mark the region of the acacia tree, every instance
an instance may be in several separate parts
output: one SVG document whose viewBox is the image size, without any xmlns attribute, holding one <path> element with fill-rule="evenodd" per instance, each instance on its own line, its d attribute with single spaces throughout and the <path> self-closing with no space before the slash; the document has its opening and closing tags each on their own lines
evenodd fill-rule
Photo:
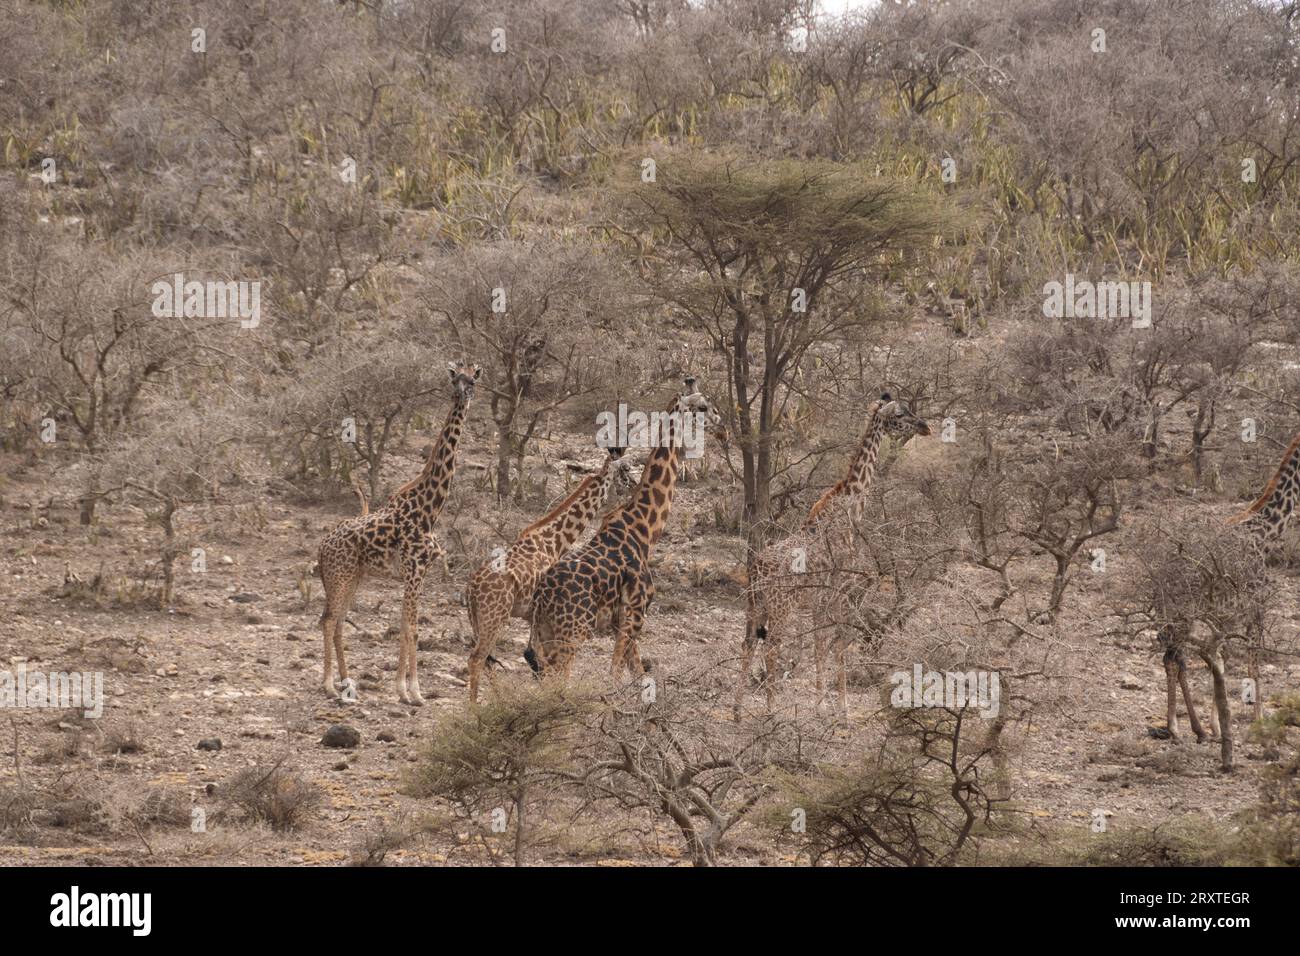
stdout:
<svg viewBox="0 0 1300 956">
<path fill-rule="evenodd" d="M 332 471 L 336 450 L 342 463 L 365 461 L 370 498 L 379 499 L 384 466 L 395 440 L 419 411 L 436 421 L 446 382 L 445 359 L 409 328 L 388 341 L 359 336 L 343 339 L 321 350 L 303 367 L 301 376 L 283 393 L 275 396 L 273 403 L 281 422 L 298 441 L 303 471 L 308 465 L 307 449 L 313 445 L 318 449 L 322 472 Z"/>
<path fill-rule="evenodd" d="M 96 245 L 47 251 L 39 246 L 22 250 L 2 268 L 12 314 L 8 322 L 15 350 L 28 355 L 27 386 L 32 396 L 58 424 L 66 424 L 79 450 L 92 454 L 111 446 L 112 438 L 133 424 L 143 404 L 167 382 L 192 381 L 216 372 L 240 327 L 235 320 L 178 316 L 160 319 L 151 312 L 151 283 L 172 270 L 142 253 L 117 259 Z M 91 524 L 98 496 L 91 487 L 81 499 L 81 522 Z"/>
<path fill-rule="evenodd" d="M 106 450 L 93 456 L 86 476 L 89 486 L 102 495 L 117 495 L 142 508 L 148 521 L 162 531 L 159 554 L 163 585 L 159 593 L 160 606 L 165 609 L 173 600 L 176 558 L 188 550 L 188 544 L 181 540 L 177 523 L 179 513 L 190 506 L 217 499 L 222 482 L 244 476 L 249 467 L 244 458 L 251 416 L 235 409 L 210 406 L 200 410 L 179 400 L 142 416 L 141 424 Z"/>
<path fill-rule="evenodd" d="M 789 393 L 782 388 L 810 350 L 830 344 L 876 316 L 864 315 L 865 282 L 919 252 L 940 232 L 940 206 L 907 184 L 874 176 L 858 166 L 828 162 L 743 161 L 725 156 L 674 154 L 657 161 L 654 182 L 643 182 L 631 163 L 618 185 L 618 211 L 642 249 L 652 291 L 694 328 L 704 333 L 727 362 L 729 405 L 742 458 L 745 509 L 751 551 L 759 550 L 770 513 L 775 443 Z"/>
</svg>

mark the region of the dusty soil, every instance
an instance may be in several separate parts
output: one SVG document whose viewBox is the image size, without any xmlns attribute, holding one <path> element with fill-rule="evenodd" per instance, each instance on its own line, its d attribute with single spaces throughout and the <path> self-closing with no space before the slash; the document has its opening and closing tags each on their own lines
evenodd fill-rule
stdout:
<svg viewBox="0 0 1300 956">
<path fill-rule="evenodd" d="M 12 458 L 1 462 L 3 546 L 0 550 L 0 668 L 103 671 L 107 701 L 100 721 L 48 709 L 5 713 L 0 787 L 15 785 L 14 739 L 25 786 L 48 792 L 73 784 L 98 792 L 171 786 L 202 808 L 217 807 L 216 789 L 241 769 L 281 758 L 323 789 L 325 800 L 303 830 L 281 836 L 260 825 L 192 832 L 184 824 L 135 834 L 129 827 L 40 826 L 7 835 L 0 857 L 5 864 L 338 864 L 346 860 L 367 828 L 421 803 L 398 792 L 404 775 L 435 723 L 464 704 L 469 628 L 459 593 L 470 570 L 463 557 L 449 581 L 436 571 L 426 585 L 421 613 L 419 666 L 427 704 L 422 710 L 397 704 L 392 691 L 399 595 L 395 587 L 372 582 L 363 590 L 346 633 L 350 666 L 360 680 L 360 702 L 348 706 L 326 700 L 321 691 L 320 587 L 310 570 L 318 541 L 356 503 L 338 493 L 323 502 L 263 496 L 237 487 L 205 516 L 216 530 L 192 541 L 207 549 L 207 571 L 195 574 L 182 558 L 176 600 L 167 611 L 147 604 L 138 581 L 156 571 L 158 534 L 132 509 L 105 505 L 90 529 L 78 524 L 74 503 L 65 498 L 41 510 L 60 487 L 61 456 L 49 454 L 31 466 Z M 1217 770 L 1218 746 L 1153 740 L 1147 728 L 1163 725 L 1164 676 L 1155 642 L 1098 640 L 1088 623 L 1113 575 L 1125 574 L 1123 548 L 1116 548 L 1108 576 L 1082 576 L 1068 599 L 1066 634 L 1076 633 L 1074 689 L 1013 737 L 1014 801 L 1029 821 L 1086 835 L 1093 810 L 1105 810 L 1112 830 L 1196 814 L 1219 819 L 1256 800 L 1261 753 L 1245 739 L 1247 710 L 1238 704 L 1239 770 L 1228 776 Z M 714 530 L 714 503 L 734 492 L 722 468 L 704 468 L 681 486 L 668 533 L 658 547 L 657 600 L 647 625 L 642 651 L 668 671 L 715 660 L 717 680 L 731 684 L 744 621 L 741 585 L 729 574 L 740 562 L 742 539 Z M 541 501 L 499 515 L 483 487 L 488 431 L 477 418 L 464 443 L 456 497 L 444 521 L 444 540 L 480 561 L 490 548 L 541 511 Z M 604 864 L 682 863 L 675 833 L 648 820 L 637 838 L 620 831 L 573 837 L 538 851 L 537 862 Z M 727 842 L 723 863 L 786 863 L 790 858 L 750 824 L 742 824 Z M 1300 576 L 1284 568 L 1278 647 L 1295 649 L 1300 628 Z M 861 746 L 877 693 L 859 682 L 852 687 L 850 727 L 841 733 L 846 754 Z M 514 666 L 501 680 L 525 680 L 526 624 L 516 621 L 496 655 Z M 451 848 L 427 840 L 389 854 L 389 864 L 428 864 L 446 861 Z M 1264 667 L 1265 694 L 1300 684 L 1298 658 L 1284 655 Z M 935 440 L 912 442 L 898 468 L 941 467 L 949 449 Z M 354 750 L 327 749 L 319 743 L 326 728 L 343 721 L 359 729 L 362 743 Z M 609 641 L 585 648 L 576 669 L 596 680 L 606 675 Z M 389 476 L 418 471 L 421 436 L 413 435 Z M 68 593 L 66 572 L 88 582 L 103 574 L 102 594 Z M 811 694 L 806 667 L 782 700 L 807 705 Z M 1209 677 L 1198 663 L 1192 677 L 1204 706 L 1209 706 Z M 108 752 L 121 735 L 137 739 L 131 753 Z M 220 751 L 196 750 L 199 740 L 216 737 Z M 947 583 L 956 590 L 980 586 L 964 576 Z M 1026 586 L 1044 566 L 1020 569 Z M 452 860 L 472 863 L 482 853 L 458 853 Z"/>
</svg>

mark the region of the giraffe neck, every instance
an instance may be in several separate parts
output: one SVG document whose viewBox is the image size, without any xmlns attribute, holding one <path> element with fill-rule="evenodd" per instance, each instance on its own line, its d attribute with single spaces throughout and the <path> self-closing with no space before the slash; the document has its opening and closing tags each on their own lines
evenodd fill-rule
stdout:
<svg viewBox="0 0 1300 956">
<path fill-rule="evenodd" d="M 867 492 L 874 478 L 880 448 L 884 435 L 884 420 L 878 414 L 879 404 L 877 405 L 862 440 L 852 460 L 846 477 L 834 486 L 814 505 L 802 526 L 806 530 L 815 526 L 826 513 L 834 507 L 845 508 L 853 518 L 859 517 L 863 509 Z"/>
<path fill-rule="evenodd" d="M 556 528 L 557 543 L 561 553 L 573 546 L 596 515 L 608 495 L 615 473 L 612 461 L 607 461 L 600 473 L 588 479 L 584 484 L 590 483 L 588 489 L 577 498 L 572 507 L 564 512 Z"/>
<path fill-rule="evenodd" d="M 607 495 L 615 474 L 613 459 L 607 459 L 600 470 L 584 479 L 575 490 L 553 510 L 520 533 L 519 540 L 533 536 L 557 557 L 572 546 L 576 542 L 597 512 Z"/>
<path fill-rule="evenodd" d="M 621 520 L 637 538 L 643 540 L 647 551 L 654 546 L 663 534 L 671 509 L 682 449 L 678 441 L 677 429 L 683 416 L 691 413 L 680 409 L 675 402 L 669 413 L 678 413 L 674 419 L 670 414 L 666 437 L 652 451 L 645 465 L 639 485 L 625 505 L 606 519 L 606 524 Z"/>
<path fill-rule="evenodd" d="M 1292 519 L 1297 498 L 1300 494 L 1300 435 L 1297 435 L 1285 453 L 1277 471 L 1258 499 L 1246 510 L 1233 518 L 1232 523 L 1242 523 L 1263 541 L 1270 542 L 1280 537 Z"/>
<path fill-rule="evenodd" d="M 420 513 L 426 524 L 431 524 L 439 515 L 446 501 L 455 469 L 457 445 L 460 437 L 468 405 L 467 400 L 458 394 L 439 437 L 431 449 L 426 463 L 419 476 L 397 490 L 390 500 L 390 505 L 413 499 L 418 502 Z"/>
</svg>

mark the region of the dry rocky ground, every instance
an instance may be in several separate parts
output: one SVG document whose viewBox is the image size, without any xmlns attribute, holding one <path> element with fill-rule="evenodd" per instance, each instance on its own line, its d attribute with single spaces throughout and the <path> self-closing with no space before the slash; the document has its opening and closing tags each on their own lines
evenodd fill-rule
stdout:
<svg viewBox="0 0 1300 956">
<path fill-rule="evenodd" d="M 47 709 L 6 713 L 0 787 L 12 796 L 16 785 L 66 797 L 67 809 L 5 834 L 0 859 L 5 864 L 339 864 L 349 859 L 366 831 L 421 804 L 399 790 L 430 729 L 464 703 L 469 629 L 459 592 L 470 571 L 462 557 L 448 580 L 437 570 L 427 582 L 422 603 L 419 666 L 428 704 L 420 710 L 395 703 L 392 689 L 399 594 L 393 586 L 372 582 L 363 591 L 346 632 L 350 664 L 361 685 L 358 704 L 331 703 L 321 693 L 320 583 L 309 573 L 318 540 L 356 505 L 336 490 L 325 500 L 262 495 L 248 488 L 234 488 L 209 512 L 188 515 L 205 523 L 206 573 L 192 573 L 182 558 L 176 603 L 165 612 L 149 605 L 138 583 L 157 562 L 157 534 L 137 512 L 108 503 L 90 529 L 78 524 L 74 501 L 58 498 L 60 458 L 48 454 L 37 460 L 1 459 L 3 545 L 0 549 L 0 668 L 104 671 L 106 705 L 99 721 Z M 1126 574 L 1123 548 L 1113 549 L 1108 575 L 1082 576 L 1066 602 L 1072 687 L 1013 736 L 1014 801 L 1027 823 L 1086 841 L 1093 810 L 1104 809 L 1113 830 L 1188 816 L 1220 819 L 1257 799 L 1262 752 L 1247 739 L 1247 708 L 1238 705 L 1239 769 L 1229 776 L 1217 771 L 1218 745 L 1152 739 L 1147 729 L 1163 725 L 1164 674 L 1154 641 L 1097 638 L 1089 622 L 1113 576 Z M 714 505 L 733 491 L 723 468 L 706 467 L 681 486 L 667 535 L 657 548 L 657 599 L 647 625 L 642 651 L 668 672 L 713 661 L 712 679 L 730 685 L 744 622 L 742 586 L 734 577 L 743 547 L 740 537 L 714 530 Z M 218 809 L 220 788 L 246 766 L 267 766 L 280 758 L 322 790 L 324 799 L 296 833 L 215 821 L 204 833 L 191 833 L 186 805 L 171 823 L 142 830 L 74 811 L 77 798 L 117 794 L 128 803 L 165 789 L 209 813 Z M 457 495 L 444 520 L 442 538 L 477 561 L 501 538 L 478 515 L 513 531 L 542 509 L 540 502 L 499 517 L 484 486 L 488 425 L 478 418 L 463 445 Z M 646 820 L 638 838 L 619 830 L 568 833 L 540 850 L 539 862 L 619 865 L 680 862 L 677 835 L 662 821 Z M 742 823 L 726 843 L 723 863 L 782 863 L 792 858 L 756 827 Z M 859 681 L 851 687 L 851 726 L 840 733 L 846 756 L 867 743 L 876 692 Z M 1300 572 L 1283 568 L 1278 647 L 1295 650 L 1300 623 Z M 911 443 L 895 471 L 942 467 L 951 450 L 933 439 Z M 525 680 L 526 624 L 516 621 L 496 655 L 513 666 L 500 680 Z M 388 854 L 389 864 L 445 862 L 452 847 L 426 838 Z M 1265 694 L 1300 686 L 1300 663 L 1284 653 L 1264 667 Z M 597 681 L 607 675 L 608 639 L 582 651 L 577 670 Z M 323 732 L 338 722 L 357 728 L 361 744 L 350 750 L 322 746 Z M 413 435 L 389 475 L 415 472 L 424 436 Z M 1157 484 L 1135 509 L 1185 506 Z M 810 702 L 810 666 L 782 701 Z M 1209 678 L 1198 661 L 1191 670 L 1202 704 L 1209 706 Z M 980 583 L 964 571 L 944 584 L 955 595 Z M 581 443 L 573 436 L 549 449 L 551 461 Z M 1031 564 L 1019 571 L 1027 588 L 1044 569 Z M 451 854 L 454 863 L 484 859 L 476 851 Z M 102 572 L 100 594 L 87 594 L 88 584 Z M 197 748 L 216 737 L 220 750 Z M 67 571 L 84 583 L 66 585 Z"/>
</svg>

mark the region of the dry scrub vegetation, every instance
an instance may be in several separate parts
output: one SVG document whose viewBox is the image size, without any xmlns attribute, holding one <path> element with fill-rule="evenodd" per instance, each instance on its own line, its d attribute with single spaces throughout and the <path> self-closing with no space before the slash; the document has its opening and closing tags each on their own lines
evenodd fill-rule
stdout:
<svg viewBox="0 0 1300 956">
<path fill-rule="evenodd" d="M 808 0 L 31 1 L 0 4 L 0 670 L 103 674 L 103 716 L 32 705 L 0 708 L 0 863 L 608 865 L 1300 864 L 1300 585 L 1294 527 L 1266 561 L 1224 523 L 1262 493 L 1300 425 L 1300 11 L 1263 0 L 963 0 L 870 5 L 833 20 Z M 528 624 L 513 621 L 480 707 L 466 708 L 465 665 L 473 639 L 462 601 L 469 574 L 601 464 L 592 436 L 599 411 L 664 408 L 685 374 L 696 375 L 726 427 L 686 469 L 653 564 L 656 594 L 640 643 L 653 664 L 644 683 L 611 684 L 604 636 L 582 648 L 572 682 L 534 681 L 522 659 Z M 447 362 L 481 365 L 450 500 L 435 529 L 449 560 L 429 573 L 419 613 L 422 710 L 392 700 L 401 591 L 371 583 L 343 627 L 360 700 L 323 696 L 316 547 L 364 494 L 377 505 L 418 472 L 451 404 Z M 774 674 L 739 674 L 749 565 L 758 549 L 793 532 L 822 492 L 842 478 L 882 391 L 928 421 L 933 435 L 885 445 L 865 505 L 828 572 L 816 574 Z M 1047 316 L 1050 283 L 1150 282 L 1149 315 Z M 1178 631 L 1198 712 L 1222 718 L 1218 739 L 1201 743 L 1167 725 L 1163 636 Z M 899 705 L 893 675 L 917 670 L 995 675 L 999 700 Z M 846 648 L 848 718 L 817 708 L 812 647 L 824 627 Z M 174 275 L 258 294 L 256 314 L 157 305 Z M 1243 680 L 1258 662 L 1258 714 Z M 759 680 L 781 685 L 770 713 Z"/>
</svg>

